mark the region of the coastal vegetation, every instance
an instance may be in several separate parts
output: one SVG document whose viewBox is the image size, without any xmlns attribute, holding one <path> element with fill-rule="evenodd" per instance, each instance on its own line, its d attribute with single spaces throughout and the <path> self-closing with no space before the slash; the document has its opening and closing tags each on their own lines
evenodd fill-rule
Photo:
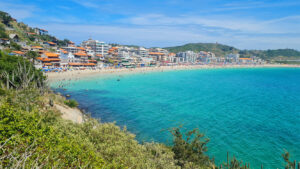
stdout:
<svg viewBox="0 0 300 169">
<path fill-rule="evenodd" d="M 72 99 L 70 100 L 65 100 L 64 103 L 70 107 L 73 108 L 78 106 L 78 102 L 76 100 Z"/>
</svg>

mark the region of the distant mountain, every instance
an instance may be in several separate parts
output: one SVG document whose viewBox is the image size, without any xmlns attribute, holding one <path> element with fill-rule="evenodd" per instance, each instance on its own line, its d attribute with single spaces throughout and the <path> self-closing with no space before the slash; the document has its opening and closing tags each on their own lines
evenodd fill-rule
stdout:
<svg viewBox="0 0 300 169">
<path fill-rule="evenodd" d="M 295 59 L 300 59 L 300 51 L 299 51 L 292 49 L 287 49 L 267 50 L 240 50 L 234 47 L 226 45 L 214 43 L 191 43 L 180 46 L 170 47 L 168 47 L 164 48 L 172 52 L 176 53 L 181 52 L 188 51 L 188 50 L 196 52 L 203 51 L 209 51 L 214 53 L 219 57 L 224 56 L 227 54 L 234 53 L 238 53 L 243 57 L 257 56 L 266 60 L 274 60 Z"/>
</svg>

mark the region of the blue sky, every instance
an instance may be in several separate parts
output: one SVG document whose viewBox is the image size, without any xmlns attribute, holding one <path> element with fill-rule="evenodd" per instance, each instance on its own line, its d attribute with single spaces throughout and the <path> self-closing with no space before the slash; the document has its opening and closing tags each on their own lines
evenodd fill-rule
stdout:
<svg viewBox="0 0 300 169">
<path fill-rule="evenodd" d="M 300 0 L 0 0 L 0 10 L 8 12 L 19 21 L 22 21 L 31 26 L 43 28 L 49 30 L 50 34 L 54 35 L 61 39 L 66 38 L 78 43 L 91 37 L 109 43 L 132 44 L 148 47 L 159 47 L 174 46 L 192 42 L 203 42 L 220 43 L 234 46 L 243 49 L 264 49 L 291 48 L 300 50 Z"/>
</svg>

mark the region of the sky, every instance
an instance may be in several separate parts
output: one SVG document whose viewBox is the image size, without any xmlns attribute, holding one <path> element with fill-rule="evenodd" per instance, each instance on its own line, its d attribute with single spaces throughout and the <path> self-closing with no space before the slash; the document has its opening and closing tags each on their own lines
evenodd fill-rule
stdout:
<svg viewBox="0 0 300 169">
<path fill-rule="evenodd" d="M 233 46 L 242 49 L 267 49 L 290 48 L 300 50 L 300 0 L 0 0 L 0 10 L 10 13 L 14 18 L 27 24 L 32 27 L 36 27 L 47 29 L 50 34 L 62 39 L 66 38 L 71 40 L 78 44 L 82 41 L 91 38 L 110 43 L 114 43 L 132 45 L 138 45 L 148 47 L 165 47 L 182 45 L 188 43 L 196 43 L 200 42 L 207 43 L 219 43 Z"/>
</svg>

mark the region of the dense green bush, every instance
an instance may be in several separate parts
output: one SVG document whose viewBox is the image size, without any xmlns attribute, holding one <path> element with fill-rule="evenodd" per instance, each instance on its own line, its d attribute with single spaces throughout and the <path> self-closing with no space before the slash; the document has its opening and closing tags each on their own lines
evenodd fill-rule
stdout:
<svg viewBox="0 0 300 169">
<path fill-rule="evenodd" d="M 65 100 L 64 103 L 70 107 L 73 108 L 78 106 L 78 102 L 76 100 L 70 99 L 72 100 Z"/>
<path fill-rule="evenodd" d="M 18 168 L 17 164 L 23 164 L 28 168 L 42 167 L 49 168 L 77 168 L 81 167 L 94 168 L 155 168 L 159 169 L 168 168 L 179 168 L 175 165 L 174 154 L 170 149 L 163 145 L 152 143 L 148 143 L 145 145 L 140 144 L 135 140 L 135 136 L 112 123 L 100 123 L 92 118 L 83 124 L 77 124 L 63 120 L 55 109 L 47 105 L 46 101 L 49 96 L 41 96 L 39 92 L 29 88 L 28 90 L 13 91 L 9 91 L 5 97 L 2 96 L 0 110 L 0 158 L 3 159 L 0 163 L 0 168 Z"/>
<path fill-rule="evenodd" d="M 5 31 L 5 29 L 3 25 L 1 23 L 0 25 L 0 38 L 9 38 L 9 37 Z"/>
<path fill-rule="evenodd" d="M 40 88 L 45 87 L 45 77 L 41 71 L 36 69 L 32 63 L 26 59 L 22 57 L 8 55 L 0 51 L 0 85 L 2 88 L 6 88 L 11 89 L 9 88 L 20 89 L 30 87 L 35 87 Z"/>
</svg>

